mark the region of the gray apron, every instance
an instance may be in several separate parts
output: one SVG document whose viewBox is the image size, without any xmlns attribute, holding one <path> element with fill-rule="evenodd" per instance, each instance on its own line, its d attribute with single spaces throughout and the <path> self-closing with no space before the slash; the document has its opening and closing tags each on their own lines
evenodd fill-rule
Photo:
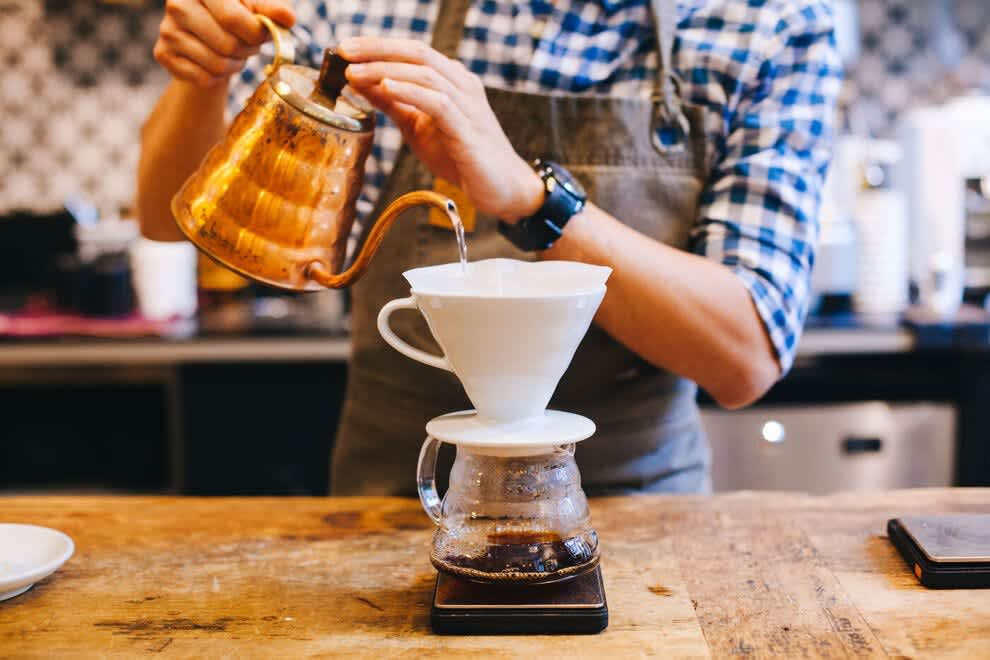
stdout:
<svg viewBox="0 0 990 660">
<path fill-rule="evenodd" d="M 682 248 L 687 246 L 706 172 L 704 130 L 700 109 L 681 106 L 670 64 L 676 24 L 674 0 L 652 0 L 661 68 L 653 99 L 564 94 L 545 95 L 487 89 L 488 100 L 514 148 L 524 159 L 547 158 L 560 163 L 577 177 L 588 191 L 590 201 L 649 238 Z M 429 224 L 425 209 L 415 209 L 393 225 L 369 269 L 353 289 L 352 348 L 347 395 L 333 457 L 331 492 L 340 495 L 415 495 L 415 464 L 429 418 L 472 407 L 458 381 L 449 373 L 420 364 L 397 353 L 382 340 L 376 328 L 377 313 L 388 300 L 408 296 L 408 285 L 401 273 L 408 269 L 458 260 L 453 232 Z M 589 494 L 633 492 L 704 492 L 710 490 L 708 445 L 697 413 L 695 384 L 647 363 L 596 326 L 590 328 L 549 407 L 588 416 L 597 424 L 597 435 L 579 444 L 576 456 L 585 489 Z M 404 146 L 384 187 L 374 217 L 392 200 L 409 190 L 433 187 L 432 175 Z M 519 251 L 496 232 L 496 219 L 478 214 L 475 231 L 467 236 L 470 260 L 500 257 L 532 260 L 536 256 Z M 470 0 L 444 0 L 439 6 L 432 47 L 455 58 Z M 421 315 L 412 311 L 393 314 L 390 327 L 414 347 L 441 353 Z M 664 148 L 655 138 L 658 122 L 688 134 L 675 148 Z"/>
</svg>

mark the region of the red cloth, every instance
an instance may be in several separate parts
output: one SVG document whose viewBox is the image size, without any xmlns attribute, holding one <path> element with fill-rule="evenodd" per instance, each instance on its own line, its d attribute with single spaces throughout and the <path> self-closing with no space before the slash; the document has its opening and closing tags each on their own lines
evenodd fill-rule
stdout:
<svg viewBox="0 0 990 660">
<path fill-rule="evenodd" d="M 56 312 L 43 303 L 34 303 L 14 313 L 0 313 L 0 336 L 17 337 L 85 336 L 96 337 L 130 337 L 167 335 L 180 319 L 172 319 L 161 321 L 150 320 L 136 313 L 120 318 L 96 318 Z"/>
</svg>

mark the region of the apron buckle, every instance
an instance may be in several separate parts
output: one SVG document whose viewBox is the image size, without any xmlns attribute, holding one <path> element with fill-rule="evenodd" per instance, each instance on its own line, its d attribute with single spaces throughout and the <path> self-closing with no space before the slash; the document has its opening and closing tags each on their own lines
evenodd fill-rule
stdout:
<svg viewBox="0 0 990 660">
<path fill-rule="evenodd" d="M 681 106 L 679 91 L 679 81 L 674 73 L 666 76 L 662 90 L 653 91 L 651 99 L 655 106 L 651 128 L 651 139 L 654 147 L 660 154 L 679 154 L 685 152 L 691 131 L 690 123 Z"/>
</svg>

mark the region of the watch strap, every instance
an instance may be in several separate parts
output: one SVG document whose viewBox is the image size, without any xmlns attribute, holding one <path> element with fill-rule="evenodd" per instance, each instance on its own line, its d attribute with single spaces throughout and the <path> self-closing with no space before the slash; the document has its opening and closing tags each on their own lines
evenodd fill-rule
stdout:
<svg viewBox="0 0 990 660">
<path fill-rule="evenodd" d="M 568 190 L 554 175 L 554 168 L 561 169 L 555 165 L 547 164 L 537 161 L 534 166 L 543 181 L 546 193 L 543 204 L 534 215 L 521 219 L 515 224 L 498 221 L 498 231 L 519 248 L 525 251 L 540 251 L 548 249 L 562 236 L 565 227 L 571 218 L 582 210 L 586 200 L 574 192 Z"/>
</svg>

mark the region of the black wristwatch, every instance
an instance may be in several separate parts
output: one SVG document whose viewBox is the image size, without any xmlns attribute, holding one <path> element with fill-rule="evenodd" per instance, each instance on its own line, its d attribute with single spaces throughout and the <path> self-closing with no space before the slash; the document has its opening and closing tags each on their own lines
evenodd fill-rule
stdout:
<svg viewBox="0 0 990 660">
<path fill-rule="evenodd" d="M 538 159 L 532 165 L 543 182 L 545 190 L 545 198 L 542 206 L 534 215 L 523 218 L 513 225 L 499 220 L 498 231 L 517 247 L 525 251 L 540 251 L 548 249 L 560 238 L 568 221 L 583 209 L 587 199 L 586 192 L 579 182 L 565 169 L 552 161 Z"/>
</svg>

